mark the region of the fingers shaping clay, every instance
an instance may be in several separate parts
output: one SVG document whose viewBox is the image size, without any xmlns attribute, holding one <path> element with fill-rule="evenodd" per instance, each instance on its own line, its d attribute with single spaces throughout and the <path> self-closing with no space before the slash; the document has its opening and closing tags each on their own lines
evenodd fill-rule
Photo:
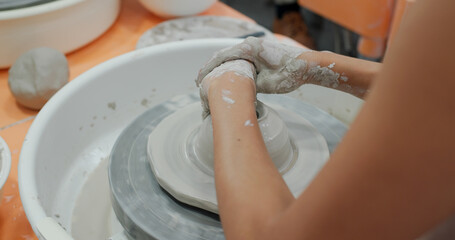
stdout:
<svg viewBox="0 0 455 240">
<path fill-rule="evenodd" d="M 9 87 L 13 95 L 19 103 L 29 108 L 37 110 L 41 109 L 48 100 L 61 88 L 68 82 L 69 74 L 68 62 L 64 55 L 55 49 L 43 47 L 44 48 L 36 48 L 29 51 L 19 57 L 10 69 L 8 81 Z"/>
</svg>

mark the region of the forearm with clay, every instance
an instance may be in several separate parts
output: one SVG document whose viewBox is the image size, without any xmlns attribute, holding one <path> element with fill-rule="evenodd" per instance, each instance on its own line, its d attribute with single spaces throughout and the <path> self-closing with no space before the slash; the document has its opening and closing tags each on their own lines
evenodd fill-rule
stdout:
<svg viewBox="0 0 455 240">
<path fill-rule="evenodd" d="M 306 83 L 309 83 L 331 88 L 345 92 L 361 98 L 363 98 L 369 90 L 375 77 L 380 71 L 382 64 L 375 62 L 353 58 L 327 51 L 322 51 L 320 52 L 314 51 L 304 52 L 297 58 L 308 62 L 308 66 L 305 72 Z"/>
<path fill-rule="evenodd" d="M 255 110 L 256 92 L 254 81 L 254 69 L 249 62 L 241 60 L 227 62 L 214 69 L 201 83 L 201 93 L 209 99 L 213 127 L 215 160 L 214 165 L 217 196 L 220 215 L 227 239 L 257 239 L 259 233 L 265 228 L 271 218 L 288 206 L 294 199 L 267 152 L 258 124 Z M 261 199 L 260 203 L 255 199 Z"/>
</svg>

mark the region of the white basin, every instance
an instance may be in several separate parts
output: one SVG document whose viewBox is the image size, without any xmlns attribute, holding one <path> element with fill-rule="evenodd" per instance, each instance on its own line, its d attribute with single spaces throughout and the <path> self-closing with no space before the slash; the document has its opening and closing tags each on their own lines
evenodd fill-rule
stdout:
<svg viewBox="0 0 455 240">
<path fill-rule="evenodd" d="M 167 18 L 188 16 L 193 15 L 199 14 L 207 9 L 217 1 L 215 0 L 190 0 L 192 1 L 184 0 L 139 0 L 140 3 L 146 8 L 153 13 L 159 16 Z"/>
<path fill-rule="evenodd" d="M 106 175 L 106 182 L 100 181 L 98 196 L 82 195 L 89 192 L 84 184 L 88 181 L 90 175 L 110 153 L 112 147 L 120 132 L 134 119 L 150 107 L 178 95 L 198 92 L 194 82 L 199 69 L 211 56 L 217 50 L 238 43 L 240 39 L 204 39 L 169 43 L 140 49 L 115 58 L 99 65 L 81 75 L 69 83 L 53 96 L 38 114 L 28 132 L 23 145 L 19 165 L 19 183 L 21 199 L 27 216 L 33 229 L 40 239 L 58 239 L 41 236 L 38 224 L 49 223 L 49 217 L 66 229 L 68 234 L 77 239 L 97 239 L 92 236 L 103 236 L 98 239 L 117 233 L 114 227 L 106 223 L 110 210 L 106 171 L 103 166 L 101 173 Z M 320 87 L 307 85 L 290 95 L 321 107 L 346 122 L 350 122 L 361 103 L 359 99 L 346 94 Z M 79 225 L 75 227 L 73 212 L 74 208 L 79 209 L 76 213 L 84 216 L 84 211 L 89 218 L 79 217 Z M 78 202 L 79 198 L 94 199 L 81 208 Z M 48 226 L 49 232 L 60 228 L 56 223 L 54 228 Z"/>
<path fill-rule="evenodd" d="M 33 48 L 40 47 L 49 47 L 54 48 L 64 53 L 70 52 L 92 41 L 103 33 L 110 27 L 117 17 L 120 7 L 120 0 L 98 0 L 94 1 L 76 0 L 59 0 L 39 5 L 12 10 L 0 11 L 0 69 L 8 67 L 23 53 Z"/>
</svg>

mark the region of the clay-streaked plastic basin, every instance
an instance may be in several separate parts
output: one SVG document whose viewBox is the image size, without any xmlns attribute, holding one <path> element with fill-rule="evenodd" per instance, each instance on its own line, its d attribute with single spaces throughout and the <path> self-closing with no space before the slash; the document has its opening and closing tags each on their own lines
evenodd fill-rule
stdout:
<svg viewBox="0 0 455 240">
<path fill-rule="evenodd" d="M 49 47 L 54 48 L 64 53 L 72 51 L 92 41 L 103 33 L 110 27 L 117 17 L 120 7 L 120 0 L 98 0 L 94 1 L 76 0 L 60 0 L 29 7 L 4 11 L 0 11 L 0 69 L 8 67 L 23 53 L 33 48 L 40 47 Z"/>
<path fill-rule="evenodd" d="M 110 154 L 113 145 L 122 130 L 133 120 L 150 107 L 181 94 L 199 93 L 194 81 L 201 66 L 218 50 L 239 43 L 240 39 L 205 39 L 168 43 L 144 48 L 128 53 L 105 62 L 84 73 L 66 85 L 51 98 L 38 114 L 27 134 L 21 152 L 19 166 L 19 183 L 21 199 L 27 216 L 36 234 L 40 236 L 37 226 L 48 217 L 52 218 L 75 236 L 76 232 L 71 227 L 73 223 L 73 210 L 86 181 L 91 172 Z M 289 95 L 314 104 L 332 113 L 337 117 L 349 122 L 353 117 L 361 101 L 349 95 L 317 86 L 303 86 L 300 90 Z M 95 201 L 106 201 L 105 208 L 101 207 L 94 208 L 95 202 L 87 207 L 87 217 L 79 220 L 89 228 L 94 225 L 100 231 L 105 231 L 99 235 L 109 235 L 110 228 L 102 225 L 108 221 L 102 213 L 110 210 L 109 194 L 106 196 L 87 196 Z M 98 192 L 104 192 L 108 186 L 103 185 Z M 78 237 L 87 240 L 91 238 Z M 83 211 L 77 214 L 84 215 Z"/>
</svg>

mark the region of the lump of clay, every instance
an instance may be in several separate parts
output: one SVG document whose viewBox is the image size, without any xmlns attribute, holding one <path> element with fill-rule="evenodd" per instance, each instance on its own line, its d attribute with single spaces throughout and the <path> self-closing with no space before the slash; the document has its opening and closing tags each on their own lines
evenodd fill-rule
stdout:
<svg viewBox="0 0 455 240">
<path fill-rule="evenodd" d="M 38 110 L 42 108 L 47 101 L 62 87 L 68 82 L 69 74 L 68 62 L 63 54 L 55 49 L 42 47 L 33 49 L 20 56 L 9 70 L 9 77 L 8 81 L 11 92 L 19 103 L 29 108 Z"/>
</svg>

